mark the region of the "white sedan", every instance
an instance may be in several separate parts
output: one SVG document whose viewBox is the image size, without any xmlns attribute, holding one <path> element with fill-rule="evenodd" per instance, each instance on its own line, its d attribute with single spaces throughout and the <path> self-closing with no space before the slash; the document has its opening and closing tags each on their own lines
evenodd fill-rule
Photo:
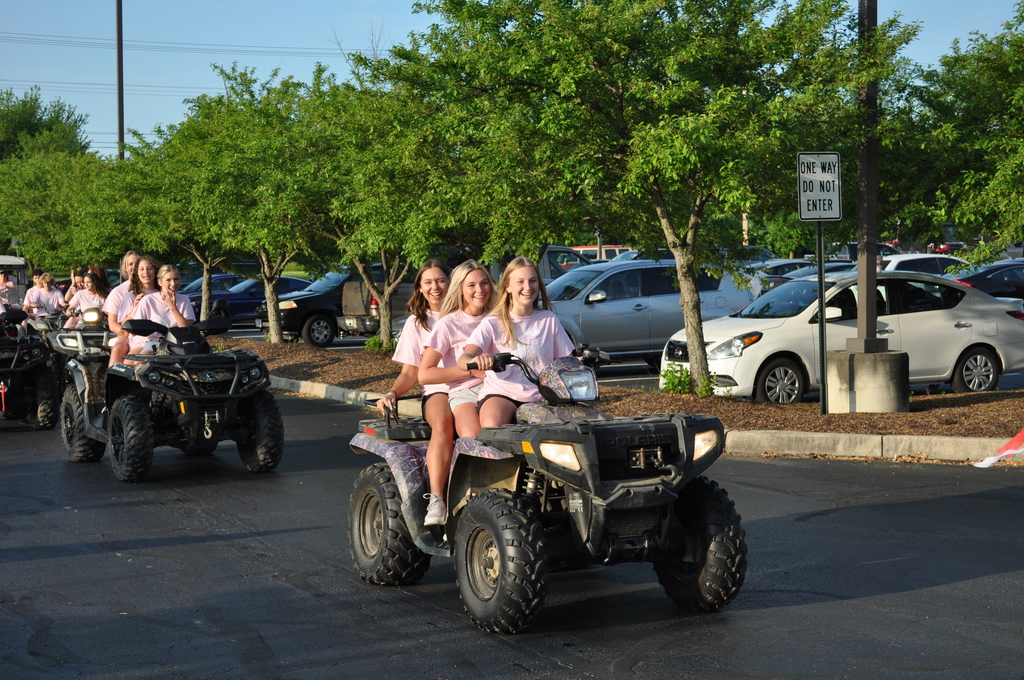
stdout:
<svg viewBox="0 0 1024 680">
<path fill-rule="evenodd" d="M 928 274 L 896 271 L 879 272 L 875 296 L 877 307 L 877 337 L 887 339 L 889 349 L 908 353 L 911 384 L 950 384 L 957 393 L 995 390 L 1000 374 L 1024 370 L 1024 315 L 1020 305 L 1002 301 L 970 287 Z M 752 396 L 759 402 L 791 403 L 800 401 L 807 391 L 817 391 L 819 370 L 816 278 L 788 282 L 762 295 L 738 313 L 704 323 L 704 335 L 710 370 L 716 378 L 716 395 Z M 856 337 L 858 288 L 855 273 L 826 274 L 826 349 L 845 349 L 847 339 Z M 662 370 L 675 364 L 689 368 L 685 331 L 678 331 L 664 346 Z"/>
</svg>

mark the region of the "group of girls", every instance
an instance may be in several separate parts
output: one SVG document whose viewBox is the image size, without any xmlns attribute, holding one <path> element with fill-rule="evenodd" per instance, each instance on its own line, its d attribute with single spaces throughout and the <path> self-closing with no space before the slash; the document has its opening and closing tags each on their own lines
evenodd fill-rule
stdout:
<svg viewBox="0 0 1024 680">
<path fill-rule="evenodd" d="M 21 303 L 21 308 L 28 313 L 29 318 L 39 318 L 64 312 L 70 316 L 64 327 L 73 327 L 78 321 L 73 317 L 83 309 L 103 307 L 109 286 L 105 272 L 99 266 L 72 271 L 71 284 L 63 294 L 55 285 L 55 280 L 51 273 L 37 269 L 33 270 L 33 286 L 27 290 Z M 15 285 L 7 272 L 1 272 L 0 277 L 0 303 L 10 307 L 17 306 L 11 304 L 10 293 Z"/>
<path fill-rule="evenodd" d="M 102 308 L 108 319 L 108 328 L 119 336 L 111 348 L 110 367 L 119 362 L 128 365 L 138 362 L 125 359 L 126 355 L 154 354 L 161 337 L 160 333 L 147 336 L 129 335 L 121 325 L 131 319 L 153 321 L 169 328 L 189 326 L 196 320 L 188 297 L 180 292 L 181 280 L 177 267 L 170 265 L 160 266 L 154 257 L 129 250 L 121 260 L 121 274 L 124 282 L 110 291 Z"/>
<path fill-rule="evenodd" d="M 557 358 L 570 355 L 575 347 L 550 308 L 550 301 L 534 262 L 521 256 L 507 265 L 496 290 L 486 269 L 474 261 L 463 262 L 452 271 L 440 260 L 428 260 L 417 273 L 413 295 L 406 308 L 410 316 L 402 333 L 393 359 L 403 367 L 391 390 L 378 403 L 379 409 L 396 409 L 396 399 L 414 386 L 417 379 L 423 386 L 423 413 L 432 430 L 426 458 L 430 488 L 425 525 L 443 524 L 448 516 L 443 494 L 452 459 L 454 436 L 475 437 L 481 428 L 513 423 L 518 406 L 541 399 L 538 390 L 515 365 L 498 374 L 491 370 L 493 353 L 514 353 L 538 373 Z"/>
</svg>

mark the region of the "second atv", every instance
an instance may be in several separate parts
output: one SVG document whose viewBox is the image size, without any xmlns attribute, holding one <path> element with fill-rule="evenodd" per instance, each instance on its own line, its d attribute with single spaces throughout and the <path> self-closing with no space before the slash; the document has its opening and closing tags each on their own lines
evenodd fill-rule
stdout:
<svg viewBox="0 0 1024 680">
<path fill-rule="evenodd" d="M 722 453 L 724 428 L 716 416 L 673 414 L 614 419 L 585 403 L 599 396 L 593 367 L 608 361 L 604 353 L 584 349 L 581 361 L 573 357 L 558 359 L 538 376 L 523 362 L 508 353 L 494 356 L 496 372 L 514 364 L 538 387 L 545 403 L 526 403 L 518 409 L 516 424 L 481 429 L 477 438 L 457 439 L 446 492 L 449 515 L 445 526 L 425 526 L 426 449 L 431 429 L 421 419 L 398 424 L 390 418 L 362 421 L 349 446 L 357 453 L 373 453 L 385 459 L 363 470 L 351 494 L 349 522 L 352 555 L 359 574 L 368 582 L 389 585 L 415 584 L 427 570 L 432 555 L 454 556 L 459 592 L 470 616 L 483 630 L 508 633 L 520 631 L 535 619 L 545 600 L 549 569 L 648 561 L 669 597 L 682 607 L 707 611 L 719 610 L 736 597 L 745 577 L 747 548 L 739 514 L 723 488 L 702 475 Z"/>
<path fill-rule="evenodd" d="M 22 310 L 11 310 L 0 315 L 0 408 L 5 420 L 22 420 L 29 418 L 33 427 L 37 430 L 51 429 L 56 425 L 60 400 L 56 375 L 50 364 L 51 353 L 48 344 L 37 334 L 27 333 L 21 324 L 28 316 Z"/>
<path fill-rule="evenodd" d="M 122 328 L 134 335 L 164 334 L 155 355 L 129 355 L 125 358 L 140 362 L 132 367 L 120 363 L 107 368 L 107 354 L 97 347 L 68 362 L 74 384 L 66 389 L 62 406 L 63 439 L 68 457 L 77 461 L 99 460 L 106 452 L 116 479 L 132 483 L 145 479 L 151 470 L 155 446 L 171 446 L 193 455 L 210 455 L 222 440 L 235 440 L 240 458 L 250 472 L 267 472 L 276 468 L 282 458 L 284 437 L 283 421 L 273 396 L 267 391 L 270 378 L 265 364 L 254 352 L 239 349 L 213 353 L 205 336 L 226 332 L 231 326 L 227 319 L 214 318 L 185 327 L 168 328 L 147 320 L 127 320 Z"/>
</svg>

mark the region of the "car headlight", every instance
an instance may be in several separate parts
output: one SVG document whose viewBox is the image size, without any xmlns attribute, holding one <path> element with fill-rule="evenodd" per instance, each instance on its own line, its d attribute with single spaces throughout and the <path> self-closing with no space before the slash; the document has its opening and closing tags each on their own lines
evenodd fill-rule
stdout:
<svg viewBox="0 0 1024 680">
<path fill-rule="evenodd" d="M 743 350 L 759 341 L 764 335 L 760 332 L 754 332 L 735 337 L 719 345 L 710 351 L 707 357 L 709 361 L 730 358 L 735 358 L 742 355 Z"/>
<path fill-rule="evenodd" d="M 298 306 L 296 302 L 291 300 L 285 301 L 279 301 L 278 306 L 280 310 L 293 309 L 297 308 Z"/>
<path fill-rule="evenodd" d="M 696 434 L 694 438 L 694 461 L 699 459 L 716 448 L 719 442 L 719 435 L 718 430 L 712 429 Z"/>
<path fill-rule="evenodd" d="M 575 449 L 571 443 L 556 442 L 550 441 L 543 441 L 539 443 L 540 453 L 543 458 L 564 468 L 574 471 L 579 471 L 581 468 Z"/>
</svg>

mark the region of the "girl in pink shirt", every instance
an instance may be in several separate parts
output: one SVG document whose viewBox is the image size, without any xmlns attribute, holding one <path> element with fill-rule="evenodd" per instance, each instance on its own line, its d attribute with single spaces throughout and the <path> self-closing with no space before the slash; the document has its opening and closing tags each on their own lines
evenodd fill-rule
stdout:
<svg viewBox="0 0 1024 680">
<path fill-rule="evenodd" d="M 30 318 L 38 318 L 60 313 L 64 305 L 64 298 L 60 290 L 54 287 L 55 279 L 48 271 L 38 275 L 38 284 L 26 293 L 23 305 L 23 309 L 28 313 Z"/>
<path fill-rule="evenodd" d="M 180 272 L 174 265 L 164 265 L 159 270 L 156 277 L 159 284 L 158 293 L 143 296 L 135 309 L 132 318 L 151 320 L 168 328 L 190 326 L 196 319 L 188 296 L 177 292 L 180 288 Z M 154 354 L 156 347 L 163 335 L 158 332 L 147 337 L 132 335 L 129 342 L 129 354 L 138 355 Z M 129 365 L 137 362 L 125 359 L 125 363 Z"/>
<path fill-rule="evenodd" d="M 99 277 L 91 272 L 87 272 L 83 277 L 83 289 L 76 292 L 69 302 L 69 314 L 75 313 L 94 308 L 103 308 L 108 292 Z M 79 322 L 79 317 L 71 315 L 65 324 L 64 328 L 74 328 Z"/>
<path fill-rule="evenodd" d="M 129 288 L 122 298 L 116 314 L 116 321 L 119 331 L 123 322 L 133 318 L 137 309 L 143 298 L 158 291 L 156 282 L 158 264 L 152 256 L 143 255 L 138 258 L 130 280 Z M 126 332 L 122 332 L 111 348 L 111 354 L 108 365 L 112 366 L 121 361 L 129 349 L 129 339 Z M 108 298 L 114 296 L 113 290 Z"/>
<path fill-rule="evenodd" d="M 464 352 L 458 360 L 458 366 L 464 370 L 471 361 L 488 372 L 480 389 L 479 414 L 481 427 L 493 427 L 513 422 L 517 408 L 523 403 L 541 400 L 539 392 L 517 366 L 510 366 L 500 374 L 490 370 L 493 365 L 492 354 L 508 351 L 518 356 L 538 374 L 555 359 L 570 355 L 575 347 L 550 307 L 546 290 L 533 262 L 524 256 L 513 260 L 504 271 L 498 287 L 498 298 L 493 312 L 481 322 L 469 337 Z"/>
<path fill-rule="evenodd" d="M 475 437 L 480 428 L 476 402 L 478 388 L 482 381 L 482 372 L 471 372 L 460 369 L 455 362 L 462 353 L 467 339 L 491 308 L 493 300 L 493 286 L 486 269 L 471 259 L 459 265 L 453 270 L 451 286 L 441 308 L 441 318 L 435 325 L 425 349 L 419 371 L 419 383 L 426 385 L 444 382 L 448 387 L 449 403 L 459 436 Z M 431 445 L 434 451 L 428 450 L 427 462 L 432 496 L 436 496 L 440 504 L 442 519 L 447 515 L 443 500 L 444 489 L 451 463 L 452 438 L 434 445 L 432 433 Z"/>
</svg>

